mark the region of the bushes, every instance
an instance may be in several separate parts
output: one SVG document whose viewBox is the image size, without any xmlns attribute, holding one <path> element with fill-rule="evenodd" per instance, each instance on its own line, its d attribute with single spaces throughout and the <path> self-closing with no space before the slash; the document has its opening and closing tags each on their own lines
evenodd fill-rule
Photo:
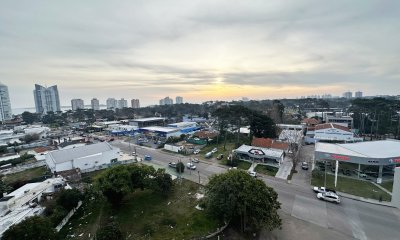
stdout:
<svg viewBox="0 0 400 240">
<path fill-rule="evenodd" d="M 113 222 L 111 223 L 98 229 L 96 233 L 96 239 L 99 240 L 117 240 L 124 239 L 121 231 L 118 226 L 114 223 Z"/>
<path fill-rule="evenodd" d="M 171 175 L 165 173 L 165 169 L 159 169 L 156 171 L 152 166 L 143 166 L 133 165 L 125 166 L 121 165 L 110 168 L 101 173 L 96 180 L 96 187 L 107 199 L 114 207 L 118 207 L 121 203 L 124 197 L 131 192 L 135 191 L 137 189 L 143 190 L 147 188 L 159 192 L 164 195 L 168 194 L 172 186 L 172 182 Z"/>
<path fill-rule="evenodd" d="M 58 205 L 62 207 L 69 212 L 71 210 L 76 207 L 77 207 L 79 201 L 83 200 L 83 194 L 77 189 L 68 189 L 60 192 L 60 194 L 56 202 L 57 204 Z"/>
<path fill-rule="evenodd" d="M 29 154 L 25 153 L 26 154 L 22 155 L 18 158 L 13 159 L 5 161 L 3 161 L 0 163 L 0 167 L 1 166 L 11 163 L 14 167 L 16 165 L 24 162 L 28 159 L 33 158 L 34 155 Z"/>
</svg>

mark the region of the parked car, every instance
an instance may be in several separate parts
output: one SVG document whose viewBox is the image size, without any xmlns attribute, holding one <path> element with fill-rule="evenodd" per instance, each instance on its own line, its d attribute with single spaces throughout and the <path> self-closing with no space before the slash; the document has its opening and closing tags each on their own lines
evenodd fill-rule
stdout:
<svg viewBox="0 0 400 240">
<path fill-rule="evenodd" d="M 194 163 L 199 163 L 199 159 L 197 158 L 193 158 L 192 161 Z"/>
<path fill-rule="evenodd" d="M 152 158 L 150 155 L 145 155 L 144 157 L 144 161 L 145 160 L 149 161 L 153 159 Z"/>
<path fill-rule="evenodd" d="M 350 176 L 351 175 L 351 171 L 348 169 L 343 169 L 342 172 L 345 176 L 346 175 Z"/>
<path fill-rule="evenodd" d="M 257 173 L 254 171 L 248 171 L 248 174 L 251 176 L 256 178 L 257 177 Z"/>
<path fill-rule="evenodd" d="M 237 170 L 237 167 L 229 167 L 228 170 Z"/>
<path fill-rule="evenodd" d="M 196 167 L 193 163 L 189 162 L 188 164 L 187 162 L 187 168 L 193 170 L 197 169 L 196 168 Z"/>
<path fill-rule="evenodd" d="M 212 152 L 207 152 L 209 153 L 205 154 L 205 158 L 211 158 L 212 156 Z"/>
<path fill-rule="evenodd" d="M 217 148 L 213 148 L 215 149 L 211 149 L 213 150 L 210 152 L 215 153 L 219 150 Z"/>
<path fill-rule="evenodd" d="M 335 193 L 337 192 L 333 189 L 331 189 L 323 187 L 313 187 L 313 191 L 317 193 L 322 193 L 331 192 Z"/>
<path fill-rule="evenodd" d="M 201 150 L 197 149 L 192 153 L 197 154 L 201 153 L 200 152 L 200 151 Z"/>
<path fill-rule="evenodd" d="M 219 154 L 217 158 L 217 160 L 221 160 L 224 156 L 223 154 Z"/>
<path fill-rule="evenodd" d="M 364 173 L 360 173 L 359 176 L 359 177 L 366 178 L 368 176 Z"/>
<path fill-rule="evenodd" d="M 168 166 L 172 168 L 176 168 L 176 165 L 178 165 L 174 162 L 170 162 L 169 161 Z"/>
<path fill-rule="evenodd" d="M 302 165 L 301 166 L 303 170 L 308 170 L 309 168 L 309 166 L 307 162 L 302 162 Z"/>
<path fill-rule="evenodd" d="M 318 193 L 317 196 L 318 199 L 327 201 L 336 203 L 340 203 L 340 199 L 338 195 L 336 193 L 330 192 L 326 192 L 324 193 Z"/>
</svg>

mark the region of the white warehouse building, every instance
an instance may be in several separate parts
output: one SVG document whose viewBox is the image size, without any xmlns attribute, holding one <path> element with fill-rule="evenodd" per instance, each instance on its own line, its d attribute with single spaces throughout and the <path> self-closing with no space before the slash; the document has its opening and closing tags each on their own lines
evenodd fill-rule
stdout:
<svg viewBox="0 0 400 240">
<path fill-rule="evenodd" d="M 94 144 L 88 145 L 67 149 L 53 151 L 49 152 L 46 156 L 46 163 L 49 168 L 52 172 L 60 172 L 78 168 L 82 171 L 90 171 L 90 169 L 95 169 L 100 166 L 112 163 L 117 161 L 119 155 L 120 149 L 112 146 L 106 142 L 102 142 Z"/>
</svg>

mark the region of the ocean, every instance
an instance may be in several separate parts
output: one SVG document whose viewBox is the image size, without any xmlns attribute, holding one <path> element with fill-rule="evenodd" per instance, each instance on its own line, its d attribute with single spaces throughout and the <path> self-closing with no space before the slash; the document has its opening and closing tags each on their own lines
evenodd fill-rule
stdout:
<svg viewBox="0 0 400 240">
<path fill-rule="evenodd" d="M 35 107 L 32 107 L 28 108 L 12 108 L 12 114 L 15 115 L 21 114 L 26 111 L 33 113 L 37 112 L 36 111 Z M 72 109 L 72 107 L 70 106 L 61 106 L 61 111 L 67 111 Z M 106 109 L 106 106 L 104 106 L 100 105 L 100 109 Z M 89 106 L 85 106 L 85 109 L 89 109 L 91 107 Z"/>
</svg>

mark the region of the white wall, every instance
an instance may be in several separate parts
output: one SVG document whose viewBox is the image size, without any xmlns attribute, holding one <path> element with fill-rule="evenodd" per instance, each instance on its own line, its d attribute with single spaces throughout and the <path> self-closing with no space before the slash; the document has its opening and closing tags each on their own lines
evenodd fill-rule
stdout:
<svg viewBox="0 0 400 240">
<path fill-rule="evenodd" d="M 181 146 L 177 146 L 166 144 L 164 145 L 164 149 L 165 149 L 169 151 L 175 152 L 179 152 L 182 148 Z"/>
<path fill-rule="evenodd" d="M 354 134 L 350 132 L 344 131 L 339 129 L 335 129 L 329 128 L 331 129 L 324 129 L 316 130 L 315 133 L 315 137 L 313 138 L 320 139 L 328 140 L 347 141 L 353 141 L 354 139 Z"/>
<path fill-rule="evenodd" d="M 393 186 L 392 199 L 391 201 L 393 205 L 394 206 L 400 209 L 400 167 L 396 167 L 395 170 Z"/>
</svg>

